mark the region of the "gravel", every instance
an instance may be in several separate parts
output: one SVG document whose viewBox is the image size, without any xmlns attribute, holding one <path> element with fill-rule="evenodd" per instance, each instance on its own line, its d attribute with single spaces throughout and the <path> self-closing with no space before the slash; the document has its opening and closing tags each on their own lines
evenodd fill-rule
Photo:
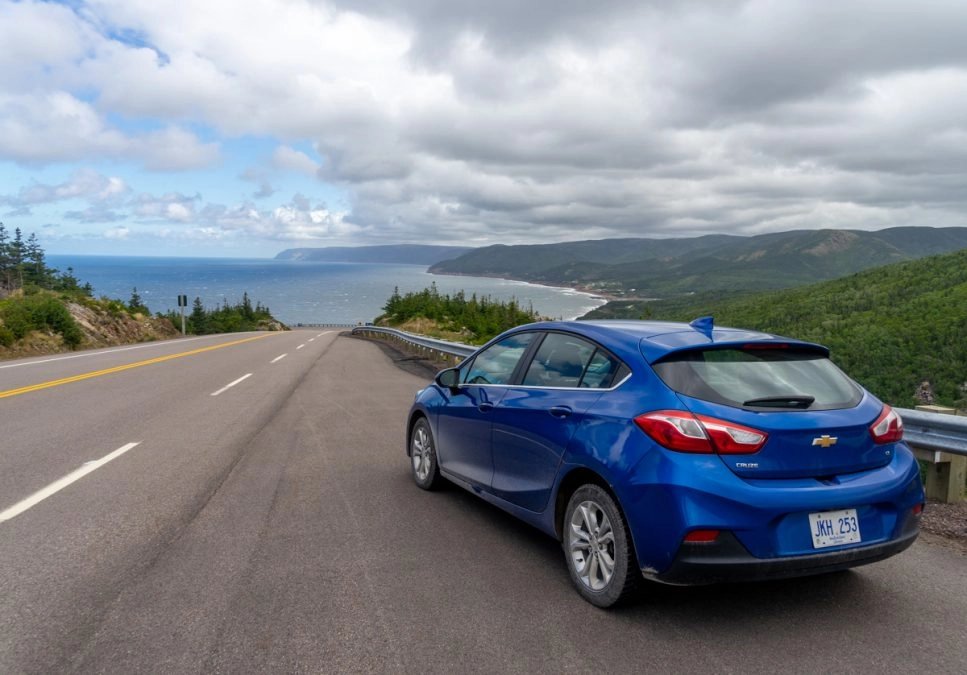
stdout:
<svg viewBox="0 0 967 675">
<path fill-rule="evenodd" d="M 956 503 L 943 503 L 931 501 L 925 507 L 921 522 L 921 530 L 942 540 L 938 543 L 943 543 L 967 553 L 967 501 Z"/>
</svg>

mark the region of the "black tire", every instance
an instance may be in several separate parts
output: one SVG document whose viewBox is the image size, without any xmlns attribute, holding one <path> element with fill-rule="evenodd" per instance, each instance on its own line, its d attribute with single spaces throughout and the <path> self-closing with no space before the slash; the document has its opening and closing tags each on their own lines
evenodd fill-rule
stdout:
<svg viewBox="0 0 967 675">
<path fill-rule="evenodd" d="M 605 609 L 629 598 L 638 586 L 639 574 L 624 518 L 616 503 L 607 491 L 595 484 L 584 484 L 572 494 L 564 515 L 562 544 L 570 576 L 578 592 L 591 604 Z"/>
<path fill-rule="evenodd" d="M 441 481 L 437 459 L 435 445 L 429 423 L 425 417 L 420 417 L 414 424 L 411 431 L 409 445 L 409 453 L 413 478 L 417 486 L 425 490 L 431 490 L 439 486 Z"/>
</svg>

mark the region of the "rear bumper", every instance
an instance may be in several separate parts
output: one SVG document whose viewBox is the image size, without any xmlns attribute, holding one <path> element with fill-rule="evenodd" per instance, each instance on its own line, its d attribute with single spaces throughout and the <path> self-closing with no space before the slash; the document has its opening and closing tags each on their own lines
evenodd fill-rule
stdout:
<svg viewBox="0 0 967 675">
<path fill-rule="evenodd" d="M 643 568 L 642 573 L 647 578 L 663 583 L 679 585 L 698 585 L 725 582 L 742 582 L 799 577 L 838 571 L 883 560 L 901 552 L 911 546 L 919 535 L 919 516 L 911 516 L 907 519 L 899 536 L 886 542 L 813 554 L 765 559 L 753 557 L 732 533 L 724 532 L 712 543 L 683 543 L 672 564 L 660 574 Z"/>
</svg>

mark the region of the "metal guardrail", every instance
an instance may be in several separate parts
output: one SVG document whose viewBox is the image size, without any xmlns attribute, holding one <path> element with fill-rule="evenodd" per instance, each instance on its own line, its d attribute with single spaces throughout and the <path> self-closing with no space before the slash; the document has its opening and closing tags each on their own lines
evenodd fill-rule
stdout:
<svg viewBox="0 0 967 675">
<path fill-rule="evenodd" d="M 928 498 L 948 503 L 965 501 L 965 478 L 967 474 L 967 417 L 920 410 L 897 409 L 904 422 L 904 439 L 912 448 L 918 460 L 927 463 L 923 473 L 925 490 Z"/>
<path fill-rule="evenodd" d="M 469 345 L 426 337 L 394 329 L 365 325 L 354 327 L 352 331 L 353 335 L 371 335 L 387 337 L 403 342 L 436 356 L 439 361 L 459 361 L 473 354 L 477 348 Z"/>
<path fill-rule="evenodd" d="M 897 411 L 902 418 L 904 425 L 904 439 L 911 445 L 931 451 L 967 456 L 967 417 L 941 414 L 916 410 L 898 408 Z"/>
<path fill-rule="evenodd" d="M 967 418 L 917 410 L 896 408 L 904 423 L 904 439 L 914 450 L 917 458 L 932 465 L 926 476 L 927 496 L 947 502 L 964 500 L 964 485 L 965 459 L 967 455 Z M 371 326 L 355 326 L 352 334 L 380 335 L 406 343 L 434 356 L 441 361 L 457 362 L 471 355 L 478 348 L 464 344 L 434 339 L 393 329 Z"/>
<path fill-rule="evenodd" d="M 304 328 L 308 327 L 313 328 L 351 328 L 359 324 L 351 323 L 297 323 L 292 326 L 298 328 Z"/>
</svg>

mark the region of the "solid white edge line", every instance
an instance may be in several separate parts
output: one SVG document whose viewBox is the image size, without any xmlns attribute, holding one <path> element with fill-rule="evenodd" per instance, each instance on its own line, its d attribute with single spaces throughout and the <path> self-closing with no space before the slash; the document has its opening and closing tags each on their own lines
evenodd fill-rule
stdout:
<svg viewBox="0 0 967 675">
<path fill-rule="evenodd" d="M 215 336 L 200 336 L 188 338 L 179 338 L 168 340 L 117 348 L 104 349 L 77 354 L 67 355 L 15 363 L 0 365 L 0 369 L 4 369 L 43 364 L 59 361 L 94 357 L 121 352 L 140 349 L 153 348 L 178 343 L 178 344 L 217 337 L 223 337 L 220 335 Z"/>
<path fill-rule="evenodd" d="M 141 442 L 131 442 L 119 448 L 101 459 L 87 462 L 74 471 L 0 513 L 0 523 L 13 518 L 68 486 L 88 474 L 120 456 L 137 446 Z"/>
<path fill-rule="evenodd" d="M 217 396 L 240 383 L 246 379 L 252 376 L 252 373 L 248 373 L 225 386 L 215 392 L 211 393 L 211 396 Z"/>
<path fill-rule="evenodd" d="M 283 359 L 288 355 L 286 354 L 282 354 L 271 361 L 270 363 L 273 364 Z"/>
</svg>

